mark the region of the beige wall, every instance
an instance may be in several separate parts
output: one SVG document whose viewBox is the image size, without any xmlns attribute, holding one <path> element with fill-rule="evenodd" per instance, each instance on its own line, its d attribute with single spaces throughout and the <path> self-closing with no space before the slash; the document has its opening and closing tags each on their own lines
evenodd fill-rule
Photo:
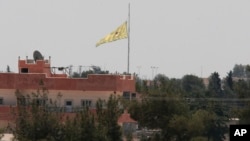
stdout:
<svg viewBox="0 0 250 141">
<path fill-rule="evenodd" d="M 0 89 L 0 98 L 3 98 L 3 104 L 6 105 L 16 105 L 16 101 L 15 90 L 11 89 Z"/>
<path fill-rule="evenodd" d="M 81 101 L 84 100 L 90 100 L 92 101 L 92 105 L 95 105 L 95 103 L 98 99 L 102 99 L 106 100 L 108 99 L 110 95 L 114 93 L 113 91 L 57 91 L 53 90 L 55 91 L 49 91 L 49 98 L 52 99 L 57 100 L 60 102 L 61 106 L 64 106 L 66 100 L 72 100 L 74 108 L 75 107 L 80 107 L 81 105 Z M 62 94 L 60 101 L 59 101 L 58 96 L 59 92 L 61 96 Z M 116 93 L 116 95 L 122 95 L 121 91 L 120 93 Z"/>
<path fill-rule="evenodd" d="M 48 93 L 48 98 L 53 100 L 57 100 L 61 107 L 65 105 L 65 101 L 70 100 L 73 102 L 73 106 L 76 107 L 80 107 L 81 105 L 81 101 L 84 100 L 92 100 L 92 105 L 95 105 L 95 103 L 99 98 L 107 100 L 108 99 L 110 95 L 114 93 L 114 91 L 81 91 L 63 90 L 49 90 Z M 4 101 L 4 105 L 16 105 L 16 99 L 15 90 L 9 89 L 0 89 L 0 97 L 2 97 Z M 19 91 L 23 94 L 27 94 L 31 95 L 33 93 L 37 93 L 37 90 L 21 90 Z M 116 92 L 116 95 L 118 95 L 122 96 L 122 92 Z M 59 95 L 61 95 L 61 98 L 59 98 Z"/>
<path fill-rule="evenodd" d="M 10 122 L 7 120 L 0 120 L 0 128 L 6 128 Z M 0 117 L 1 119 L 1 114 Z M 0 139 L 0 141 L 1 141 L 1 140 Z"/>
</svg>

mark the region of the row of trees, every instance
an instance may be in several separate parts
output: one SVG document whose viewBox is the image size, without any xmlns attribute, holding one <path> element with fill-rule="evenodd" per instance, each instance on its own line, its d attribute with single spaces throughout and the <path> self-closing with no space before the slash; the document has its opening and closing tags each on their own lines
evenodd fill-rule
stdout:
<svg viewBox="0 0 250 141">
<path fill-rule="evenodd" d="M 98 100 L 96 104 L 96 113 L 86 108 L 81 111 L 74 113 L 68 114 L 63 112 L 62 107 L 57 107 L 57 101 L 53 101 L 48 99 L 48 92 L 43 90 L 42 92 L 39 91 L 30 95 L 24 95 L 18 91 L 16 92 L 18 100 L 18 104 L 17 109 L 13 109 L 13 115 L 16 119 L 14 125 L 10 125 L 7 130 L 14 134 L 15 138 L 20 141 L 78 141 L 82 140 L 95 141 L 122 141 L 122 133 L 120 127 L 117 123 L 117 120 L 122 111 L 119 107 L 119 99 L 116 95 L 111 95 L 108 101 Z"/>
<path fill-rule="evenodd" d="M 250 65 L 235 64 L 234 68 L 233 69 L 233 75 L 234 77 L 245 78 L 249 78 L 250 76 Z"/>
<path fill-rule="evenodd" d="M 250 117 L 249 102 L 246 98 L 250 98 L 250 81 L 246 79 L 233 80 L 233 73 L 231 70 L 225 79 L 222 80 L 217 72 L 212 73 L 208 80 L 207 86 L 205 80 L 193 75 L 185 75 L 182 79 L 169 78 L 162 74 L 158 74 L 153 81 L 149 81 L 137 79 L 136 88 L 142 95 L 142 99 L 140 102 L 134 101 L 130 104 L 129 110 L 134 119 L 138 120 L 140 126 L 149 128 L 150 129 L 160 129 L 160 133 L 155 134 L 152 138 L 146 140 L 158 140 L 199 141 L 221 141 L 225 139 L 225 135 L 229 133 L 228 125 L 229 119 L 237 117 L 240 118 L 240 123 L 250 123 Z"/>
<path fill-rule="evenodd" d="M 179 96 L 175 96 L 172 94 L 163 94 L 159 95 L 153 95 L 144 97 L 141 102 L 135 102 L 131 104 L 129 110 L 132 115 L 139 123 L 140 127 L 146 127 L 149 129 L 160 129 L 160 133 L 156 134 L 150 139 L 145 140 L 158 140 L 156 141 L 165 140 L 192 141 L 198 140 L 221 141 L 225 139 L 225 134 L 229 132 L 227 124 L 229 117 L 227 111 L 223 105 L 215 102 L 205 101 L 198 101 L 195 103 L 190 104 L 184 99 Z"/>
<path fill-rule="evenodd" d="M 158 74 L 154 79 L 153 81 L 142 80 L 139 78 L 137 78 L 136 88 L 137 92 L 145 94 L 155 93 L 159 93 L 166 92 L 164 93 L 173 92 L 177 94 L 180 94 L 185 97 L 194 98 L 249 98 L 250 96 L 250 83 L 249 79 L 245 78 L 243 78 L 233 77 L 233 73 L 231 70 L 226 77 L 227 78 L 221 79 L 219 75 L 216 71 L 210 75 L 208 79 L 203 79 L 198 77 L 194 75 L 186 75 L 184 76 L 180 79 L 173 78 L 171 79 L 166 76 L 162 74 Z"/>
</svg>

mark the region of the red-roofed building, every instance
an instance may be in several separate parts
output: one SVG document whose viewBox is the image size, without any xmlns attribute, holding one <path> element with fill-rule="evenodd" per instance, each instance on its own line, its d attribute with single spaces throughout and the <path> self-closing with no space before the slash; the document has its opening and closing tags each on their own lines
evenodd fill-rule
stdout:
<svg viewBox="0 0 250 141">
<path fill-rule="evenodd" d="M 119 116 L 117 123 L 118 121 L 118 123 L 122 128 L 124 134 L 133 133 L 138 127 L 138 122 L 131 118 L 130 114 L 126 111 L 128 110 L 125 110 L 123 114 L 121 114 L 120 118 Z"/>
<path fill-rule="evenodd" d="M 37 91 L 41 86 L 45 87 L 48 91 L 48 98 L 54 100 L 58 100 L 60 94 L 60 99 L 57 106 L 65 107 L 67 112 L 72 112 L 74 107 L 80 108 L 87 106 L 91 108 L 95 108 L 95 104 L 98 99 L 102 99 L 107 100 L 111 94 L 118 95 L 127 98 L 136 98 L 135 87 L 135 79 L 133 75 L 104 74 L 92 74 L 87 76 L 87 78 L 72 78 L 66 74 L 67 68 L 59 67 L 51 67 L 51 59 L 46 60 L 42 58 L 34 60 L 27 57 L 22 60 L 19 56 L 18 63 L 18 73 L 14 73 L 10 72 L 0 73 L 0 125 L 5 119 L 5 121 L 9 119 L 9 114 L 5 114 L 9 112 L 7 107 L 11 106 L 15 107 L 17 103 L 16 90 L 23 94 L 28 94 L 37 93 Z M 65 73 L 59 74 L 55 73 L 55 68 Z"/>
</svg>

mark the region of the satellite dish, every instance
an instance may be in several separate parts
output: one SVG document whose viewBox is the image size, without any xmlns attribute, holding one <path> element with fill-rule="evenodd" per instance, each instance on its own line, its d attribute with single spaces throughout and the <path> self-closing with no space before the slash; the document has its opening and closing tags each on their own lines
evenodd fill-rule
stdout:
<svg viewBox="0 0 250 141">
<path fill-rule="evenodd" d="M 35 61 L 38 60 L 43 60 L 43 56 L 42 55 L 39 51 L 35 50 L 33 53 L 33 57 Z"/>
</svg>

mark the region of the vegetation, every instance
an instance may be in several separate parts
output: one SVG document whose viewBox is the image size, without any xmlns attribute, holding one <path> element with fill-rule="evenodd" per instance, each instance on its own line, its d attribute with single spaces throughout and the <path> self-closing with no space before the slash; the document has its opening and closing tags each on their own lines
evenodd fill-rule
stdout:
<svg viewBox="0 0 250 141">
<path fill-rule="evenodd" d="M 106 101 L 98 100 L 96 104 L 96 113 L 91 112 L 87 107 L 73 116 L 66 116 L 62 109 L 58 106 L 56 101 L 52 101 L 48 99 L 48 92 L 43 88 L 30 96 L 22 94 L 17 90 L 18 105 L 18 109 L 14 112 L 16 117 L 16 127 L 12 129 L 15 136 L 18 140 L 31 141 L 72 141 L 76 140 L 105 141 L 121 141 L 122 137 L 126 136 L 128 140 L 132 140 L 132 134 L 122 135 L 120 127 L 117 123 L 117 119 L 125 108 L 129 110 L 129 112 L 134 119 L 138 121 L 140 129 L 152 131 L 151 135 L 141 134 L 140 139 L 144 141 L 223 141 L 229 130 L 227 124 L 231 118 L 240 118 L 240 124 L 250 124 L 250 103 L 245 99 L 250 97 L 250 80 L 246 79 L 249 66 L 235 66 L 234 70 L 229 72 L 225 79 L 221 79 L 218 72 L 212 73 L 208 79 L 209 83 L 205 85 L 204 80 L 194 75 L 185 75 L 182 79 L 169 78 L 163 74 L 159 74 L 151 81 L 137 78 L 136 85 L 136 89 L 141 95 L 141 99 L 131 101 L 124 99 L 120 99 L 113 95 Z M 241 77 L 234 80 L 235 76 L 241 76 Z M 54 107 L 52 111 L 50 107 Z M 78 77 L 85 77 L 82 75 Z"/>
<path fill-rule="evenodd" d="M 120 127 L 117 123 L 118 118 L 122 112 L 120 108 L 119 107 L 119 102 L 116 96 L 112 95 L 111 95 L 108 100 L 106 104 L 106 102 L 99 99 L 96 104 L 98 127 L 105 138 L 105 140 L 110 141 L 120 141 L 122 140 L 122 136 Z"/>
<path fill-rule="evenodd" d="M 78 72 L 73 72 L 73 75 L 72 73 L 71 77 L 76 78 L 88 78 L 86 77 L 90 74 L 109 74 L 109 71 L 104 71 L 99 68 L 100 67 L 95 66 L 91 66 L 92 69 L 90 70 Z"/>
<path fill-rule="evenodd" d="M 221 87 L 221 81 L 217 72 L 210 75 L 209 81 L 210 81 L 208 88 L 206 89 L 202 80 L 196 76 L 192 75 L 185 75 L 181 80 L 175 79 L 170 79 L 163 75 L 157 75 L 154 80 L 154 82 L 144 88 L 139 88 L 142 90 L 148 89 L 143 96 L 144 96 L 141 102 L 133 102 L 130 107 L 129 110 L 133 117 L 134 118 L 139 121 L 139 125 L 142 127 L 146 127 L 152 129 L 160 129 L 160 134 L 157 134 L 157 140 L 176 140 L 180 141 L 201 140 L 203 139 L 217 141 L 221 141 L 225 138 L 224 134 L 228 132 L 228 128 L 226 124 L 228 120 L 228 115 L 227 111 L 226 106 L 219 103 L 215 101 L 206 100 L 206 98 L 216 97 L 221 98 L 223 93 Z M 156 137 L 153 137 L 147 140 L 156 140 Z M 143 87 L 145 85 L 140 85 Z"/>
<path fill-rule="evenodd" d="M 0 141 L 3 136 L 4 130 L 4 129 L 0 128 Z"/>
<path fill-rule="evenodd" d="M 7 73 L 11 72 L 9 65 L 7 65 L 6 72 L 9 72 Z"/>
<path fill-rule="evenodd" d="M 77 141 L 81 140 L 96 141 L 121 141 L 122 136 L 121 134 L 120 127 L 117 123 L 117 119 L 121 112 L 118 106 L 119 101 L 117 97 L 113 95 L 111 95 L 108 101 L 99 100 L 97 103 L 97 108 L 96 115 L 87 108 L 83 108 L 83 110 L 76 113 L 72 113 L 68 116 L 63 113 L 63 109 L 57 105 L 57 101 L 53 101 L 48 99 L 48 94 L 45 88 L 36 92 L 38 93 L 32 93 L 31 95 L 27 95 L 23 94 L 18 90 L 16 92 L 18 103 L 17 109 L 13 111 L 16 121 L 15 120 L 16 127 L 9 127 L 16 139 L 22 141 Z"/>
</svg>

